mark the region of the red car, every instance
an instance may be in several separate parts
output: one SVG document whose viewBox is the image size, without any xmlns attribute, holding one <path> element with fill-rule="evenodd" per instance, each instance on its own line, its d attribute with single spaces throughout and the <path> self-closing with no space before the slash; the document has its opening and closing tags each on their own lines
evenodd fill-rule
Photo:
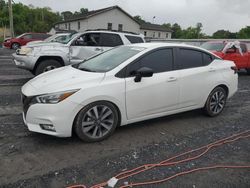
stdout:
<svg viewBox="0 0 250 188">
<path fill-rule="evenodd" d="M 218 41 L 213 41 L 211 42 L 207 42 L 203 44 L 202 45 L 201 47 L 208 50 L 212 52 L 220 57 L 225 60 L 229 60 L 234 61 L 238 69 L 246 69 L 248 74 L 250 74 L 250 52 L 248 49 L 247 45 L 244 43 L 238 42 Z"/>
<path fill-rule="evenodd" d="M 3 43 L 4 47 L 17 50 L 15 49 L 21 48 L 19 47 L 25 45 L 29 42 L 34 41 L 43 40 L 49 37 L 51 35 L 49 35 L 45 33 L 25 33 L 15 38 L 4 39 L 6 40 Z"/>
</svg>

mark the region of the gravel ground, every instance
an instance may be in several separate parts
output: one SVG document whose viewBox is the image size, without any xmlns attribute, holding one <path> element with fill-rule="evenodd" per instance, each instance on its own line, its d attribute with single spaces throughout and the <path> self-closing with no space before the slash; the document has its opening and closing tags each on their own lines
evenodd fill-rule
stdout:
<svg viewBox="0 0 250 188">
<path fill-rule="evenodd" d="M 89 144 L 82 142 L 76 137 L 62 139 L 29 132 L 22 122 L 21 112 L 20 93 L 21 86 L 33 76 L 28 71 L 17 69 L 13 63 L 10 54 L 14 52 L 6 49 L 0 49 L 0 187 L 6 188 L 25 187 L 29 188 L 62 187 L 69 185 L 82 183 L 88 186 L 105 181 L 124 170 L 133 168 L 146 163 L 157 163 L 176 154 L 208 144 L 222 138 L 250 129 L 250 77 L 242 71 L 239 76 L 239 90 L 235 96 L 228 101 L 226 109 L 220 116 L 213 118 L 205 117 L 200 110 L 193 111 L 156 119 L 125 126 L 117 129 L 114 135 L 102 142 Z M 125 180 L 127 182 L 139 182 L 160 179 L 167 177 L 184 170 L 217 164 L 250 164 L 250 152 L 249 137 L 214 149 L 199 159 L 175 166 L 157 168 Z M 223 187 L 232 188 L 237 187 L 244 188 L 250 187 L 250 169 L 219 169 L 193 173 L 188 175 L 179 177 L 165 183 L 145 187 L 184 187 L 199 188 Z M 122 185 L 124 182 L 120 180 L 117 184 Z"/>
</svg>

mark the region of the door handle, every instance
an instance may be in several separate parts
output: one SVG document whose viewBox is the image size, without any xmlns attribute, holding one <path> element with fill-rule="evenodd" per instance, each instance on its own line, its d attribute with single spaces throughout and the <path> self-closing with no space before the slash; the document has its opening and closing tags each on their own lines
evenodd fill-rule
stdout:
<svg viewBox="0 0 250 188">
<path fill-rule="evenodd" d="M 177 77 L 169 77 L 167 81 L 168 82 L 172 82 L 177 81 Z"/>
</svg>

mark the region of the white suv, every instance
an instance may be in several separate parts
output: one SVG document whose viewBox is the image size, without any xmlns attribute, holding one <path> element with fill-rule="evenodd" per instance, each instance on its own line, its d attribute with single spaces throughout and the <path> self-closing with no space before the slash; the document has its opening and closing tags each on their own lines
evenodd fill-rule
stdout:
<svg viewBox="0 0 250 188">
<path fill-rule="evenodd" d="M 65 41 L 61 43 L 54 42 L 48 43 L 40 43 L 31 47 L 25 46 L 18 50 L 13 55 L 15 64 L 20 68 L 30 70 L 33 74 L 37 75 L 50 70 L 66 65 L 78 63 L 93 56 L 102 52 L 110 49 L 116 46 L 129 44 L 136 43 L 144 43 L 145 41 L 143 35 L 127 32 L 121 32 L 98 30 L 93 31 L 86 31 L 88 32 L 74 34 L 65 39 Z"/>
</svg>

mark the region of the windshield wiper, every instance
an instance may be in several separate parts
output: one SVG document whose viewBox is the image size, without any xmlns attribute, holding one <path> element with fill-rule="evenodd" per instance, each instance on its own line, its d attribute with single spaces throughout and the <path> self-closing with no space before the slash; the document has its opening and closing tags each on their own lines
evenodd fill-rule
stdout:
<svg viewBox="0 0 250 188">
<path fill-rule="evenodd" d="M 90 72 L 96 72 L 96 71 L 86 68 L 77 68 L 80 70 Z"/>
</svg>

